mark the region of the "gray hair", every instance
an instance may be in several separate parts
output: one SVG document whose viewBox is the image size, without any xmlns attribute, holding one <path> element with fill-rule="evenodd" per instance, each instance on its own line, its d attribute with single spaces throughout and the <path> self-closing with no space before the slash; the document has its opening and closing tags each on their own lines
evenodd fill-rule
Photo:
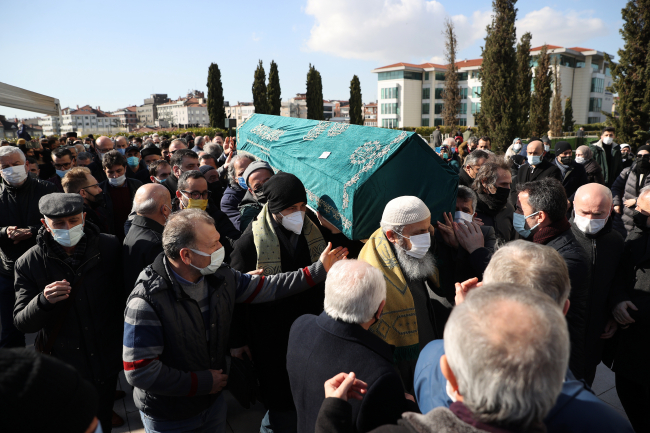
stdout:
<svg viewBox="0 0 650 433">
<path fill-rule="evenodd" d="M 343 260 L 334 264 L 328 273 L 325 288 L 324 310 L 331 318 L 354 324 L 362 324 L 370 321 L 382 302 L 386 299 L 386 284 L 382 272 L 365 262 L 354 260 Z"/>
<path fill-rule="evenodd" d="M 219 144 L 213 143 L 209 143 L 204 145 L 203 151 L 212 155 L 217 159 L 223 154 L 223 148 Z"/>
<path fill-rule="evenodd" d="M 582 154 L 586 161 L 591 160 L 593 157 L 593 153 L 589 147 L 590 146 L 583 145 L 579 146 L 576 150 L 576 154 L 579 150 Z"/>
<path fill-rule="evenodd" d="M 79 152 L 77 156 L 77 160 L 83 160 L 83 161 L 92 159 L 92 155 L 88 152 Z"/>
<path fill-rule="evenodd" d="M 138 214 L 143 215 L 148 215 L 155 214 L 158 209 L 158 201 L 154 198 L 149 198 L 139 203 L 134 201 L 132 211 Z"/>
<path fill-rule="evenodd" d="M 146 139 L 143 144 L 143 148 L 149 146 L 155 146 L 155 143 L 150 139 Z"/>
<path fill-rule="evenodd" d="M 235 162 L 242 160 L 243 158 L 247 158 L 252 162 L 256 161 L 256 159 L 253 155 L 247 154 L 239 153 L 233 157 L 230 164 L 228 168 L 228 179 L 231 186 L 238 185 L 235 174 Z"/>
<path fill-rule="evenodd" d="M 471 188 L 461 185 L 459 185 L 458 190 L 457 196 L 457 200 L 464 200 L 462 201 L 471 200 L 472 211 L 476 212 L 476 204 L 478 200 L 477 195 Z"/>
<path fill-rule="evenodd" d="M 487 284 L 480 289 L 471 292 L 465 301 L 453 309 L 444 331 L 444 346 L 449 366 L 457 380 L 459 393 L 463 396 L 463 402 L 478 421 L 524 431 L 541 422 L 553 407 L 561 391 L 569 360 L 569 335 L 566 321 L 558 307 L 545 295 L 537 291 L 509 284 Z"/>
<path fill-rule="evenodd" d="M 380 223 L 380 227 L 381 227 L 384 234 L 385 236 L 388 230 L 390 230 L 397 233 L 401 235 L 402 234 L 405 227 L 405 225 L 396 225 L 388 223 L 381 221 Z"/>
<path fill-rule="evenodd" d="M 163 232 L 162 245 L 167 258 L 177 260 L 180 256 L 180 250 L 184 248 L 196 248 L 196 241 L 198 233 L 196 233 L 196 223 L 201 221 L 210 224 L 214 224 L 214 219 L 204 211 L 197 209 L 185 209 L 172 214 L 167 221 Z"/>
<path fill-rule="evenodd" d="M 473 166 L 477 164 L 478 164 L 481 159 L 485 159 L 487 160 L 490 156 L 487 152 L 479 149 L 477 149 L 469 153 L 469 154 L 466 158 L 464 164 L 464 166 Z"/>
<path fill-rule="evenodd" d="M 500 169 L 510 173 L 510 164 L 502 157 L 494 156 L 486 160 L 477 173 L 472 185 L 473 189 L 478 192 L 483 192 L 484 186 L 489 187 L 495 186 L 499 175 L 498 169 Z"/>
<path fill-rule="evenodd" d="M 85 152 L 85 146 L 82 144 L 75 144 L 74 146 L 78 154 L 84 152 Z"/>
<path fill-rule="evenodd" d="M 639 199 L 645 196 L 649 193 L 650 193 L 650 185 L 642 188 L 639 192 L 638 199 Z M 0 156 L 2 156 L 1 154 Z"/>
<path fill-rule="evenodd" d="M 471 144 L 475 144 L 478 145 L 479 139 L 477 136 L 471 136 L 467 141 L 469 147 Z"/>
<path fill-rule="evenodd" d="M 0 147 L 0 157 L 4 157 L 9 156 L 14 154 L 18 154 L 20 157 L 23 163 L 26 162 L 26 158 L 24 154 L 18 147 L 10 146 L 4 146 Z"/>
<path fill-rule="evenodd" d="M 484 284 L 499 283 L 508 283 L 533 289 L 545 293 L 552 298 L 557 305 L 563 308 L 569 296 L 571 287 L 567 264 L 561 255 L 552 247 L 522 240 L 517 240 L 508 243 L 495 252 L 484 272 L 483 279 Z"/>
<path fill-rule="evenodd" d="M 202 143 L 204 142 L 204 140 L 203 136 L 197 136 L 194 140 L 194 145 L 197 146 Z"/>
</svg>

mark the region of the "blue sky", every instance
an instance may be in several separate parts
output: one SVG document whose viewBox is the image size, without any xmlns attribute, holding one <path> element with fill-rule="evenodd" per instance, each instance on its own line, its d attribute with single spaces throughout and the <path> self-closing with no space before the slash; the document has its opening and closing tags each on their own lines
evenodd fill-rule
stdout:
<svg viewBox="0 0 650 433">
<path fill-rule="evenodd" d="M 376 67 L 398 62 L 442 62 L 444 41 L 441 34 L 441 23 L 447 15 L 455 22 L 460 46 L 459 59 L 479 58 L 492 6 L 491 0 L 440 1 L 414 0 L 285 0 L 277 2 L 259 1 L 126 1 L 98 2 L 76 1 L 28 1 L 3 3 L 2 45 L 5 49 L 0 81 L 60 99 L 62 107 L 89 104 L 111 111 L 141 102 L 152 93 L 166 93 L 174 99 L 191 89 L 206 90 L 207 70 L 212 61 L 221 68 L 225 99 L 232 103 L 252 100 L 251 89 L 257 60 L 263 60 L 267 73 L 271 59 L 278 63 L 283 101 L 305 90 L 306 74 L 311 62 L 322 74 L 324 98 L 329 99 L 349 99 L 349 82 L 355 73 L 360 77 L 364 103 L 377 100 L 377 76 L 370 71 Z M 564 46 L 582 46 L 615 54 L 624 44 L 618 31 L 622 25 L 621 10 L 626 2 L 622 0 L 566 0 L 559 2 L 520 0 L 517 26 L 519 34 L 531 30 L 535 46 L 545 43 Z M 26 117 L 32 113 L 0 106 L 0 115 Z"/>
</svg>

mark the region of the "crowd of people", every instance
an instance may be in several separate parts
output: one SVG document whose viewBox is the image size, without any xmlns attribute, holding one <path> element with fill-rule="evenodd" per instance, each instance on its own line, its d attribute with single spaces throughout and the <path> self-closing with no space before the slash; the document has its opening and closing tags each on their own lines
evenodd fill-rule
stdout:
<svg viewBox="0 0 650 433">
<path fill-rule="evenodd" d="M 503 156 L 493 153 L 490 137 L 458 134 L 444 140 L 438 129 L 431 145 L 459 176 L 455 209 L 436 221 L 421 198 L 406 195 L 389 200 L 369 240 L 352 241 L 324 216 L 308 208 L 305 186 L 293 173 L 275 172 L 268 163 L 238 149 L 234 137 L 182 135 L 172 136 L 77 138 L 76 133 L 0 146 L 0 398 L 2 431 L 109 432 L 124 421 L 112 411 L 114 400 L 125 396 L 116 390 L 117 376 L 123 370 L 146 432 L 226 432 L 226 388 L 246 408 L 259 399 L 267 411 L 258 430 L 263 433 L 315 432 L 650 432 L 644 410 L 650 403 L 650 379 L 646 374 L 650 328 L 650 144 L 635 149 L 615 143 L 615 129 L 605 128 L 596 142 L 573 149 L 569 142 L 542 138 L 514 139 Z M 615 371 L 616 389 L 629 421 L 590 390 L 600 362 Z M 35 351 L 25 349 L 25 333 L 36 333 Z"/>
</svg>

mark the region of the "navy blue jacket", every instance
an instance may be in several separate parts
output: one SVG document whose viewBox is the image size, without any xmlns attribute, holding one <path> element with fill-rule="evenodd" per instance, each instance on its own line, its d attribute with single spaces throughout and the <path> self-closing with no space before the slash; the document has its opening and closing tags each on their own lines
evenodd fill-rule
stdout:
<svg viewBox="0 0 650 433">
<path fill-rule="evenodd" d="M 241 215 L 239 209 L 239 205 L 246 193 L 248 191 L 238 186 L 234 187 L 230 184 L 226 189 L 221 199 L 220 206 L 221 209 L 228 217 L 237 230 L 240 230 L 240 221 Z"/>
<path fill-rule="evenodd" d="M 589 387 L 583 382 L 575 379 L 571 371 L 567 369 L 567 374 L 560 394 L 557 399 L 556 404 L 545 418 L 545 422 L 548 432 L 561 433 L 593 433 L 626 432 L 630 433 L 634 431 L 629 422 L 608 405 L 595 396 Z M 449 407 L 452 402 L 446 391 L 446 379 L 440 370 L 439 361 L 444 352 L 443 340 L 434 340 L 421 351 L 416 368 L 414 384 L 416 399 L 423 413 L 427 413 L 437 407 Z"/>
<path fill-rule="evenodd" d="M 392 364 L 392 347 L 377 336 L 358 325 L 335 320 L 324 312 L 320 316 L 304 315 L 298 318 L 291 327 L 287 356 L 287 365 L 293 398 L 296 407 L 298 419 L 298 433 L 314 432 L 319 411 L 324 398 L 323 384 L 329 379 L 341 372 L 354 372 L 358 378 L 368 384 L 368 389 L 362 400 L 351 400 L 354 431 L 363 432 L 371 430 L 385 424 L 395 424 L 404 411 L 417 411 L 416 405 L 405 398 L 405 391 L 398 373 Z"/>
</svg>

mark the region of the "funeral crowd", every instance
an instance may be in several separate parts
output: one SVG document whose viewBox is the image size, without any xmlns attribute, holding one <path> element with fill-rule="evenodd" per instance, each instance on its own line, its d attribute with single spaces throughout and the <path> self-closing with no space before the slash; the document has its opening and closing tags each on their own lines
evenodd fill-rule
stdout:
<svg viewBox="0 0 650 433">
<path fill-rule="evenodd" d="M 599 139 L 575 149 L 566 141 L 551 142 L 548 138 L 514 139 L 504 155 L 493 154 L 491 139 L 466 133 L 443 140 L 438 130 L 431 145 L 458 179 L 455 210 L 438 219 L 420 197 L 405 195 L 390 199 L 380 215 L 370 215 L 376 230 L 367 240 L 350 240 L 326 217 L 310 207 L 303 182 L 295 174 L 274 170 L 268 162 L 237 149 L 235 137 L 203 136 L 94 137 L 30 138 L 0 147 L 0 431 L 108 432 L 125 421 L 112 411 L 114 400 L 125 397 L 116 387 L 119 372 L 124 371 L 146 432 L 225 432 L 227 407 L 223 391 L 228 390 L 244 408 L 260 400 L 267 411 L 258 430 L 264 433 L 315 432 L 650 432 L 650 367 L 650 232 L 650 144 L 634 149 L 616 142 L 616 130 L 605 127 Z M 596 397 L 591 389 L 600 362 L 615 371 L 616 389 L 628 419 Z M 403 166 L 403 176 L 385 182 L 426 182 L 427 172 L 416 173 Z M 25 349 L 25 334 L 36 333 L 35 350 Z"/>
</svg>

